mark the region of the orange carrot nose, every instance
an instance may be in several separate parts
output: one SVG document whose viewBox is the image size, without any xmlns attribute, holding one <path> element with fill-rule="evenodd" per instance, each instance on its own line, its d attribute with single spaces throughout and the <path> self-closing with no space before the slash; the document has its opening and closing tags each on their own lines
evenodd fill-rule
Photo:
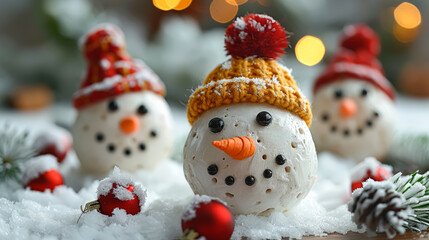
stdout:
<svg viewBox="0 0 429 240">
<path fill-rule="evenodd" d="M 130 134 L 138 130 L 139 128 L 139 121 L 137 117 L 133 116 L 127 116 L 127 117 L 122 118 L 119 124 L 120 130 L 125 134 Z"/>
<path fill-rule="evenodd" d="M 249 137 L 233 137 L 233 138 L 217 141 L 213 141 L 212 143 L 214 146 L 228 154 L 231 157 L 236 160 L 242 160 L 247 158 L 253 155 L 255 151 L 255 143 L 253 139 Z"/>
<path fill-rule="evenodd" d="M 345 118 L 351 117 L 355 115 L 357 111 L 357 106 L 355 101 L 351 99 L 346 98 L 341 101 L 339 109 L 340 115 Z"/>
</svg>

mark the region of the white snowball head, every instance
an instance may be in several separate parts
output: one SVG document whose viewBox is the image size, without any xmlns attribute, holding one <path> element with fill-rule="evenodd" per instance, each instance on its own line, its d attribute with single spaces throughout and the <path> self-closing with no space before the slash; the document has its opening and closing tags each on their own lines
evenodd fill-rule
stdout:
<svg viewBox="0 0 429 240">
<path fill-rule="evenodd" d="M 171 114 L 167 103 L 164 98 L 149 91 L 142 92 L 127 93 L 111 99 L 93 104 L 79 111 L 77 119 L 72 129 L 74 141 L 74 148 L 79 158 L 83 169 L 89 172 L 99 174 L 106 174 L 116 166 L 127 171 L 133 172 L 139 169 L 153 169 L 161 162 L 168 157 L 172 149 L 174 142 L 173 124 Z"/>
<path fill-rule="evenodd" d="M 216 197 L 226 202 L 234 214 L 254 214 L 266 216 L 275 211 L 287 211 L 297 205 L 308 193 L 315 182 L 317 170 L 317 157 L 313 141 L 309 130 L 305 122 L 294 114 L 267 104 L 242 103 L 233 105 L 222 106 L 208 111 L 195 121 L 190 132 L 184 148 L 184 170 L 186 179 L 195 193 Z M 211 142 L 221 140 L 230 139 L 236 137 L 248 137 L 252 139 L 255 145 L 255 151 L 251 156 L 241 160 L 235 160 L 225 152 L 214 146 Z M 256 119 L 259 113 L 266 111 L 271 117 L 271 121 L 261 125 Z M 222 120 L 222 127 L 212 131 L 208 123 L 217 118 Z"/>
<path fill-rule="evenodd" d="M 312 134 L 318 151 L 328 151 L 338 155 L 344 158 L 349 158 L 357 161 L 361 161 L 370 156 L 374 157 L 380 160 L 384 158 L 388 151 L 390 146 L 395 123 L 395 111 L 394 102 L 383 92 L 369 83 L 355 79 L 346 79 L 342 81 L 335 82 L 320 89 L 314 96 L 312 108 L 313 110 L 313 123 L 311 127 Z M 350 104 L 343 104 L 347 102 Z"/>
</svg>

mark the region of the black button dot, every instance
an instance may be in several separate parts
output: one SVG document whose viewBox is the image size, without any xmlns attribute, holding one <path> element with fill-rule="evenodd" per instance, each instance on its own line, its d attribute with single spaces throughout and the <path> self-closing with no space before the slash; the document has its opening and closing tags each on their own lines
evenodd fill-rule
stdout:
<svg viewBox="0 0 429 240">
<path fill-rule="evenodd" d="M 329 120 L 329 115 L 327 114 L 323 114 L 322 116 L 322 120 L 326 122 L 327 121 Z"/>
<path fill-rule="evenodd" d="M 331 128 L 331 132 L 336 132 L 337 131 L 337 127 L 336 126 L 332 126 Z"/>
<path fill-rule="evenodd" d="M 108 106 L 108 110 L 112 112 L 116 111 L 120 108 L 119 107 L 116 101 L 115 100 L 111 100 L 110 102 L 109 100 Z"/>
<path fill-rule="evenodd" d="M 230 186 L 234 184 L 235 180 L 233 176 L 229 176 L 225 178 L 225 184 Z"/>
<path fill-rule="evenodd" d="M 349 136 L 350 135 L 350 131 L 346 129 L 346 130 L 343 131 L 344 136 Z"/>
<path fill-rule="evenodd" d="M 362 136 L 363 130 L 362 128 L 358 128 L 357 131 L 357 132 L 360 136 L 361 134 Z"/>
<path fill-rule="evenodd" d="M 246 185 L 251 186 L 255 183 L 256 180 L 255 177 L 251 176 L 247 176 L 245 179 L 245 181 Z"/>
<path fill-rule="evenodd" d="M 97 133 L 96 136 L 96 141 L 101 142 L 105 141 L 104 140 L 104 135 L 101 133 Z"/>
<path fill-rule="evenodd" d="M 334 95 L 336 99 L 341 99 L 343 96 L 343 91 L 341 90 L 336 90 Z"/>
<path fill-rule="evenodd" d="M 124 148 L 124 155 L 129 156 L 131 155 L 132 151 L 130 149 L 126 148 L 125 150 Z"/>
<path fill-rule="evenodd" d="M 146 150 L 146 145 L 144 143 L 140 143 L 139 145 L 139 149 L 142 151 Z"/>
<path fill-rule="evenodd" d="M 107 147 L 107 148 L 109 152 L 113 152 L 117 149 L 116 148 L 114 144 L 109 144 Z"/>
<path fill-rule="evenodd" d="M 211 132 L 216 133 L 218 133 L 222 131 L 224 126 L 224 122 L 221 118 L 217 118 L 217 117 L 210 120 L 208 126 Z"/>
<path fill-rule="evenodd" d="M 286 160 L 286 157 L 284 155 L 280 154 L 281 155 L 277 155 L 275 160 L 278 165 L 282 165 L 285 164 Z"/>
<path fill-rule="evenodd" d="M 371 120 L 368 120 L 366 123 L 366 124 L 368 127 L 372 127 L 373 123 Z"/>
<path fill-rule="evenodd" d="M 140 105 L 137 109 L 137 114 L 142 115 L 146 114 L 148 111 L 148 110 L 145 105 Z"/>
<path fill-rule="evenodd" d="M 211 164 L 207 169 L 209 175 L 214 175 L 218 173 L 218 168 L 216 164 Z"/>
<path fill-rule="evenodd" d="M 361 95 L 362 97 L 366 97 L 368 94 L 368 90 L 366 89 L 362 89 L 361 91 Z"/>
<path fill-rule="evenodd" d="M 151 137 L 156 137 L 157 136 L 157 132 L 154 130 L 153 129 L 150 133 Z"/>
<path fill-rule="evenodd" d="M 267 179 L 272 177 L 272 170 L 268 169 L 266 169 L 265 171 L 264 169 L 263 175 L 266 179 L 267 177 Z"/>
<path fill-rule="evenodd" d="M 377 111 L 374 111 L 373 116 L 374 114 L 374 117 L 378 118 L 380 115 Z"/>
<path fill-rule="evenodd" d="M 266 111 L 261 111 L 263 112 L 258 113 L 256 117 L 256 120 L 259 125 L 263 126 L 267 126 L 272 122 L 272 118 L 271 114 Z"/>
</svg>

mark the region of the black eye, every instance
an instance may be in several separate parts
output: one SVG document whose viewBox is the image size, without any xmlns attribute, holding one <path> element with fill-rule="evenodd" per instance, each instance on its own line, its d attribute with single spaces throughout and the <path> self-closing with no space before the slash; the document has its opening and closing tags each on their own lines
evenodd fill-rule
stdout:
<svg viewBox="0 0 429 240">
<path fill-rule="evenodd" d="M 212 119 L 211 119 L 208 125 L 211 132 L 216 133 L 217 133 L 221 132 L 224 126 L 224 123 L 222 119 L 220 118 L 214 118 Z"/>
<path fill-rule="evenodd" d="M 341 99 L 343 96 L 343 91 L 339 89 L 335 91 L 335 95 L 334 95 L 336 99 Z"/>
<path fill-rule="evenodd" d="M 362 89 L 361 91 L 361 95 L 362 97 L 366 97 L 368 94 L 368 90 L 366 89 Z"/>
<path fill-rule="evenodd" d="M 217 174 L 218 170 L 218 168 L 216 164 L 211 164 L 207 169 L 209 175 L 213 175 Z"/>
<path fill-rule="evenodd" d="M 119 107 L 116 101 L 115 100 L 111 100 L 110 102 L 109 100 L 108 106 L 108 110 L 112 112 L 116 111 L 120 108 Z"/>
<path fill-rule="evenodd" d="M 329 115 L 325 113 L 325 114 L 322 115 L 322 120 L 324 121 L 328 121 L 329 119 Z"/>
<path fill-rule="evenodd" d="M 279 165 L 281 165 L 285 164 L 286 160 L 286 157 L 284 155 L 280 154 L 281 155 L 277 155 L 275 160 L 277 161 L 275 162 Z"/>
<path fill-rule="evenodd" d="M 148 111 L 148 109 L 144 106 L 146 105 L 140 105 L 137 109 L 137 114 L 142 115 L 146 114 Z"/>
<path fill-rule="evenodd" d="M 256 120 L 259 125 L 263 126 L 267 126 L 271 123 L 272 119 L 272 118 L 271 114 L 265 111 L 263 111 L 257 114 L 259 115 L 256 116 Z"/>
</svg>

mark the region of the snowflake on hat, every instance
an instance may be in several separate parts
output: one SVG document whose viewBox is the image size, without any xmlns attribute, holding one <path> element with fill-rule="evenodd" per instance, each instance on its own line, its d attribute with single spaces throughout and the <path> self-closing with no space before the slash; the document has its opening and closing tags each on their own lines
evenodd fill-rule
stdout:
<svg viewBox="0 0 429 240">
<path fill-rule="evenodd" d="M 126 50 L 124 37 L 122 31 L 114 25 L 104 24 L 95 28 L 82 38 L 81 42 L 83 54 L 88 64 L 87 73 L 79 90 L 73 95 L 73 103 L 78 111 L 78 116 L 72 130 L 73 137 L 75 141 L 73 146 L 81 162 L 81 166 L 86 172 L 100 174 L 107 174 L 115 165 L 129 171 L 134 171 L 138 169 L 152 169 L 169 156 L 174 141 L 172 117 L 168 106 L 164 98 L 165 90 L 164 85 L 156 74 L 140 60 L 132 59 Z"/>
<path fill-rule="evenodd" d="M 386 78 L 381 64 L 377 58 L 380 51 L 380 45 L 379 38 L 373 30 L 365 25 L 353 25 L 345 27 L 341 38 L 338 52 L 321 75 L 316 79 L 313 90 L 314 94 L 313 104 L 314 122 L 311 129 L 318 151 L 329 151 L 343 158 L 349 158 L 359 161 L 371 156 L 381 159 L 385 157 L 391 144 L 392 134 L 394 126 L 395 112 L 394 104 L 395 94 L 393 87 Z"/>
</svg>

